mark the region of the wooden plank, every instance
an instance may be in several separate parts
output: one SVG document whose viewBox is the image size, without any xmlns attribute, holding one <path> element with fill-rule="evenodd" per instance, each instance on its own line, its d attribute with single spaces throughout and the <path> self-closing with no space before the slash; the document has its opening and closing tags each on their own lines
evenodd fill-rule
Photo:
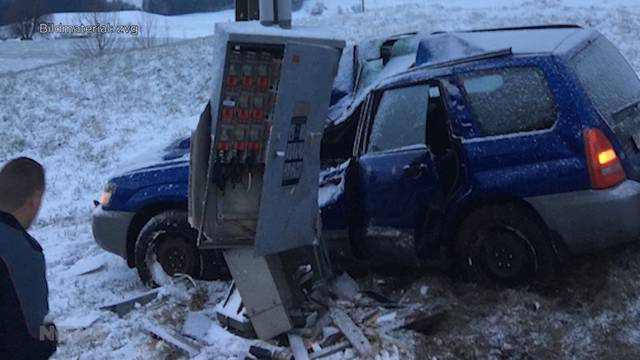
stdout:
<svg viewBox="0 0 640 360">
<path fill-rule="evenodd" d="M 304 340 L 300 335 L 296 334 L 289 333 L 288 336 L 289 344 L 295 360 L 309 360 L 309 355 L 304 344 Z"/>
<path fill-rule="evenodd" d="M 364 356 L 369 355 L 372 351 L 372 346 L 364 334 L 360 329 L 343 310 L 336 308 L 332 308 L 330 311 L 330 315 L 335 324 L 342 332 L 356 350 L 359 353 Z"/>
<path fill-rule="evenodd" d="M 351 346 L 349 342 L 345 341 L 341 342 L 325 348 L 320 351 L 316 352 L 310 354 L 309 359 L 312 360 L 318 359 L 332 355 L 340 351 L 342 351 L 350 347 Z"/>
</svg>

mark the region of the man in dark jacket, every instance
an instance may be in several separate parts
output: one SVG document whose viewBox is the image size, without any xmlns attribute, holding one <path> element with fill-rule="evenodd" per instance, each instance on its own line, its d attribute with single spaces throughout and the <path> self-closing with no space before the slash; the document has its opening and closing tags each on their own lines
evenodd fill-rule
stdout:
<svg viewBox="0 0 640 360">
<path fill-rule="evenodd" d="M 57 344 L 55 326 L 43 323 L 48 311 L 48 290 L 44 255 L 38 242 L 29 235 L 26 231 L 34 220 L 39 210 L 45 186 L 44 171 L 41 165 L 32 159 L 22 157 L 8 162 L 0 171 L 0 359 L 47 359 L 55 352 Z"/>
</svg>

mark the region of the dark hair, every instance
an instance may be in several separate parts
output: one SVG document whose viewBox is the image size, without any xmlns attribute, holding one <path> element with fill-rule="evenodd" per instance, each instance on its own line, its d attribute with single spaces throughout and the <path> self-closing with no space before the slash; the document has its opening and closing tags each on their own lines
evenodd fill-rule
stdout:
<svg viewBox="0 0 640 360">
<path fill-rule="evenodd" d="M 44 169 L 41 164 L 32 159 L 25 157 L 21 157 L 7 162 L 0 171 L 0 210 L 9 211 L 13 211 L 22 207 L 31 196 L 37 191 L 44 191 L 45 185 L 45 178 Z"/>
</svg>

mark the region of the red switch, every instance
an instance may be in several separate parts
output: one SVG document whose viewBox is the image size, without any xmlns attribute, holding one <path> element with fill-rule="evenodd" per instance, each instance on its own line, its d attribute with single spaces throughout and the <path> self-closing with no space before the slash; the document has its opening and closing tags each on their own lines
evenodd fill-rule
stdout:
<svg viewBox="0 0 640 360">
<path fill-rule="evenodd" d="M 218 150 L 227 150 L 229 149 L 229 145 L 228 142 L 224 141 L 220 141 L 217 146 Z"/>
<path fill-rule="evenodd" d="M 222 111 L 222 117 L 223 121 L 228 122 L 229 122 L 232 120 L 233 114 L 233 108 L 228 107 L 224 107 Z"/>
<path fill-rule="evenodd" d="M 258 76 L 256 80 L 256 85 L 258 90 L 260 91 L 264 91 L 266 90 L 268 85 L 268 81 L 266 77 L 264 76 Z"/>
<path fill-rule="evenodd" d="M 229 88 L 234 88 L 237 84 L 238 81 L 236 76 L 234 75 L 228 75 L 226 83 Z"/>
<path fill-rule="evenodd" d="M 259 121 L 263 119 L 264 117 L 264 112 L 263 110 L 258 108 L 254 108 L 252 112 L 252 118 L 257 121 Z"/>
<path fill-rule="evenodd" d="M 300 55 L 298 54 L 293 54 L 292 57 L 292 62 L 297 63 L 301 62 L 300 61 Z"/>
<path fill-rule="evenodd" d="M 246 109 L 239 108 L 237 112 L 238 119 L 242 122 L 246 122 L 249 118 L 249 111 Z"/>
<path fill-rule="evenodd" d="M 252 86 L 253 80 L 251 76 L 246 75 L 242 77 L 242 83 L 245 88 L 249 88 Z"/>
</svg>

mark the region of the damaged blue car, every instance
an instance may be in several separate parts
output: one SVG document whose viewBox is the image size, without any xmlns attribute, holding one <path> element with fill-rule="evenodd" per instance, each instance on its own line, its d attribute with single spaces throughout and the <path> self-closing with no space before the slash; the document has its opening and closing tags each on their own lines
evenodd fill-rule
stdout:
<svg viewBox="0 0 640 360">
<path fill-rule="evenodd" d="M 564 25 L 428 34 L 404 34 L 354 48 L 352 88 L 331 107 L 321 155 L 326 168 L 321 177 L 320 202 L 322 208 L 323 238 L 338 257 L 410 267 L 452 262 L 472 277 L 509 286 L 552 278 L 560 254 L 580 254 L 639 238 L 640 234 L 640 118 L 640 80 L 619 51 L 598 32 L 570 25 Z M 149 222 L 167 209 L 149 204 L 172 204 L 168 209 L 183 211 L 187 201 L 187 163 L 174 165 L 183 178 L 166 175 L 171 168 L 159 167 L 165 175 L 141 177 L 134 172 L 110 180 L 105 198 L 94 213 L 94 236 L 103 247 L 124 257 L 133 266 L 144 262 L 149 250 L 163 247 L 144 240 L 143 232 L 163 221 Z M 193 247 L 182 246 L 159 261 L 167 272 L 200 272 L 205 262 Z M 183 237 L 195 241 L 191 232 Z M 138 195 L 144 187 L 148 196 Z M 144 179 L 154 183 L 154 191 Z"/>
</svg>

